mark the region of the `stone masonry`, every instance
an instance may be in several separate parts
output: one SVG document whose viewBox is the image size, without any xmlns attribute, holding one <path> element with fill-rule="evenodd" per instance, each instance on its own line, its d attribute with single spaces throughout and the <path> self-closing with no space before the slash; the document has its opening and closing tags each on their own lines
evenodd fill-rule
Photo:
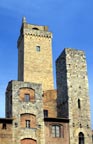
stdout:
<svg viewBox="0 0 93 144">
<path fill-rule="evenodd" d="M 52 60 L 52 33 L 48 31 L 48 27 L 46 26 L 41 26 L 28 24 L 25 22 L 23 22 L 20 32 L 20 35 L 18 41 L 18 80 L 21 81 L 32 82 L 37 83 L 41 83 L 42 85 L 43 90 L 49 90 L 54 89 L 53 78 Z"/>
<path fill-rule="evenodd" d="M 78 144 L 79 142 L 79 135 L 80 133 L 84 134 L 85 140 L 85 144 L 90 144 L 92 143 L 91 134 L 90 112 L 90 110 L 89 94 L 88 89 L 88 82 L 87 71 L 86 60 L 84 52 L 82 51 L 77 50 L 69 48 L 66 48 L 63 52 L 59 57 L 56 62 L 57 72 L 57 79 L 58 97 L 58 116 L 61 117 L 68 117 L 70 120 L 69 126 L 70 132 L 70 144 Z"/>
<path fill-rule="evenodd" d="M 21 140 L 22 141 L 21 143 L 23 144 L 23 140 L 26 138 L 33 140 L 33 144 L 35 143 L 35 141 L 39 144 L 43 144 L 45 143 L 44 134 L 44 123 L 43 119 L 44 119 L 43 115 L 43 111 L 42 94 L 42 89 L 41 84 L 37 84 L 25 82 L 15 81 L 11 81 L 8 86 L 7 89 L 7 97 L 10 98 L 10 95 L 12 95 L 12 111 L 11 109 L 12 114 L 10 112 L 10 116 L 12 115 L 13 119 L 13 144 L 19 144 Z M 30 91 L 32 96 L 32 91 L 35 92 L 34 99 L 35 97 L 34 101 L 32 101 L 26 102 L 21 99 L 24 94 L 25 96 L 25 93 L 30 95 Z M 26 120 L 30 120 L 31 122 L 31 128 L 27 129 L 25 125 Z M 8 109 L 7 106 L 9 105 L 7 102 L 6 107 L 6 109 Z M 8 110 L 6 113 L 6 117 L 7 115 Z M 9 114 L 8 112 L 8 116 L 9 118 Z M 28 92 L 27 90 L 28 88 Z M 11 94 L 10 93 L 11 90 Z M 9 95 L 8 93 L 9 91 Z"/>
</svg>

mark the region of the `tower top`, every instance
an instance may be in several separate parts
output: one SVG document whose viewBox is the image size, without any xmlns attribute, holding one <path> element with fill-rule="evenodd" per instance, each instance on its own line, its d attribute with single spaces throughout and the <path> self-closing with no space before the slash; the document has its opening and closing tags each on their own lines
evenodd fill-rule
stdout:
<svg viewBox="0 0 93 144">
<path fill-rule="evenodd" d="M 26 18 L 27 17 L 23 17 L 22 19 L 22 23 L 20 31 L 20 34 L 18 40 L 18 45 L 20 44 L 20 41 L 24 35 L 31 35 L 29 36 L 33 35 L 31 36 L 41 37 L 52 38 L 52 33 L 48 31 L 48 26 L 43 25 L 39 25 L 31 24 L 27 23 Z M 20 46 L 18 46 L 16 46 L 18 47 Z"/>
<path fill-rule="evenodd" d="M 22 19 L 22 23 L 26 23 L 26 18 L 25 15 Z"/>
<path fill-rule="evenodd" d="M 54 89 L 53 75 L 52 62 L 52 34 L 49 30 L 48 32 L 48 26 L 38 25 L 30 24 L 27 22 L 25 17 L 23 17 L 22 21 L 22 25 L 20 30 L 20 34 L 18 40 L 18 80 L 21 81 L 27 82 L 38 83 L 42 84 L 42 88 L 43 90 L 47 90 Z"/>
</svg>

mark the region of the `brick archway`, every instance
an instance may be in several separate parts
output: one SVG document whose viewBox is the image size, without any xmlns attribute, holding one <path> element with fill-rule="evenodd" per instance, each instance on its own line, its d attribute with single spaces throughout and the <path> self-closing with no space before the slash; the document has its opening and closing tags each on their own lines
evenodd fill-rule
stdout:
<svg viewBox="0 0 93 144">
<path fill-rule="evenodd" d="M 36 140 L 30 139 L 31 138 L 26 138 L 21 140 L 21 144 L 36 144 Z"/>
<path fill-rule="evenodd" d="M 25 114 L 21 114 L 20 117 L 20 124 L 22 128 L 36 128 L 36 116 L 32 114 L 28 113 L 23 113 Z M 29 121 L 29 127 L 27 127 L 26 122 L 27 121 Z"/>
</svg>

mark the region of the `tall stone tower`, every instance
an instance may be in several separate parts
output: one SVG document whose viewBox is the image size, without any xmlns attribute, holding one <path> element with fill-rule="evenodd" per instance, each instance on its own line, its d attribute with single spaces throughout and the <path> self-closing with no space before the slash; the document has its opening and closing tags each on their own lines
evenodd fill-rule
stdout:
<svg viewBox="0 0 93 144">
<path fill-rule="evenodd" d="M 41 83 L 42 85 L 43 90 L 48 90 L 53 89 L 54 85 L 53 82 L 53 78 L 52 61 L 52 33 L 48 31 L 48 27 L 47 26 L 43 26 L 33 25 L 26 23 L 26 19 L 24 17 L 23 19 L 22 26 L 20 31 L 20 35 L 18 41 L 18 79 L 19 81 L 30 82 Z"/>
<path fill-rule="evenodd" d="M 43 109 L 42 92 L 42 85 L 40 84 L 31 83 L 27 82 L 19 81 L 10 81 L 8 84 L 6 91 L 6 118 L 11 118 L 13 119 L 12 128 L 12 143 L 15 144 L 45 144 L 44 127 L 44 122 Z"/>
<path fill-rule="evenodd" d="M 57 74 L 57 80 L 58 98 L 58 115 L 59 117 L 68 118 L 70 119 L 69 127 L 70 133 L 70 144 L 90 144 L 92 143 L 91 134 L 90 114 L 90 104 L 89 100 L 88 83 L 87 71 L 86 60 L 84 52 L 77 50 L 68 48 L 63 51 L 63 52 L 59 57 L 56 62 Z"/>
</svg>

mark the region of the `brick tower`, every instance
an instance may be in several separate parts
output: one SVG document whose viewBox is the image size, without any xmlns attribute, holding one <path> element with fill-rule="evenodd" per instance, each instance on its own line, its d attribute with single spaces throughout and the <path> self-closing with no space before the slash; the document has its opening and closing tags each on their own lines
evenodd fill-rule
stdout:
<svg viewBox="0 0 93 144">
<path fill-rule="evenodd" d="M 58 97 L 58 116 L 60 117 L 69 118 L 70 120 L 69 126 L 70 134 L 70 144 L 90 144 L 92 143 L 91 134 L 90 114 L 90 106 L 88 88 L 88 82 L 87 71 L 86 60 L 84 52 L 77 50 L 68 48 L 63 51 L 63 52 L 59 57 L 56 62 L 57 72 L 57 79 Z"/>
<path fill-rule="evenodd" d="M 18 80 L 21 81 L 30 82 L 41 83 L 43 88 L 43 90 L 48 90 L 53 89 L 53 78 L 52 61 L 52 33 L 48 31 L 48 27 L 47 26 L 43 26 L 33 25 L 26 23 L 26 19 L 24 17 L 23 19 L 22 26 L 20 31 L 20 35 L 18 41 Z"/>
</svg>

